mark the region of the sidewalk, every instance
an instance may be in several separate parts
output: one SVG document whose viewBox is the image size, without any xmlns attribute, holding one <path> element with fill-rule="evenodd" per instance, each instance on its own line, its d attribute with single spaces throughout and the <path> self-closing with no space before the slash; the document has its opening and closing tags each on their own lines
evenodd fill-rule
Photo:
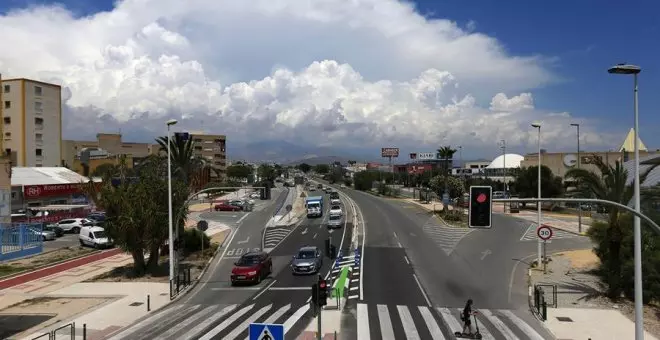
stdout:
<svg viewBox="0 0 660 340">
<path fill-rule="evenodd" d="M 220 197 L 215 198 L 214 201 L 225 200 L 235 199 L 239 199 L 243 198 L 249 194 L 247 193 L 252 191 L 252 189 L 240 189 L 235 192 L 228 193 Z M 190 205 L 189 212 L 198 212 L 211 211 L 213 206 L 213 202 L 207 202 L 203 203 L 199 203 Z"/>
<path fill-rule="evenodd" d="M 276 214 L 273 218 L 274 222 L 275 220 L 274 226 L 279 227 L 293 225 L 299 222 L 302 217 L 304 212 L 305 198 L 299 196 L 304 191 L 301 185 L 290 188 L 289 193 L 281 209 Z M 292 210 L 287 213 L 285 209 L 288 204 L 292 205 Z"/>
<path fill-rule="evenodd" d="M 553 254 L 547 268 L 547 273 L 543 274 L 542 270 L 530 269 L 529 276 L 532 287 L 536 284 L 549 285 L 542 287 L 546 296 L 548 317 L 544 324 L 558 339 L 634 339 L 634 310 L 630 301 L 612 302 L 601 294 L 600 280 L 589 272 L 598 265 L 598 259 L 593 253 L 591 249 L 585 249 Z M 657 340 L 660 336 L 660 322 L 657 316 L 660 310 L 645 306 L 645 340 Z M 551 286 L 555 286 L 557 293 L 556 302 L 553 299 Z M 558 308 L 552 308 L 555 303 Z"/>
<path fill-rule="evenodd" d="M 541 220 L 541 224 L 543 224 L 575 234 L 581 235 L 585 235 L 591 226 L 592 220 L 588 217 L 582 217 L 582 227 L 580 233 L 580 230 L 577 216 L 566 215 L 542 211 Z M 523 219 L 533 223 L 537 223 L 538 216 L 536 211 L 519 210 L 521 211 L 518 213 L 505 213 L 507 215 Z M 492 210 L 495 212 L 495 205 Z"/>
</svg>

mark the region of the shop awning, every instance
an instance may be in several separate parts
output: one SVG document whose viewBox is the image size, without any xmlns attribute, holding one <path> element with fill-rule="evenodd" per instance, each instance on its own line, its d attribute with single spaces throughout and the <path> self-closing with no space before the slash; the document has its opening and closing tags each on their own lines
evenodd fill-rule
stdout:
<svg viewBox="0 0 660 340">
<path fill-rule="evenodd" d="M 86 208 L 90 206 L 88 205 L 59 205 L 53 204 L 55 205 L 51 205 L 36 207 L 32 207 L 28 208 L 31 210 L 38 211 L 56 211 L 69 210 L 79 208 Z"/>
</svg>

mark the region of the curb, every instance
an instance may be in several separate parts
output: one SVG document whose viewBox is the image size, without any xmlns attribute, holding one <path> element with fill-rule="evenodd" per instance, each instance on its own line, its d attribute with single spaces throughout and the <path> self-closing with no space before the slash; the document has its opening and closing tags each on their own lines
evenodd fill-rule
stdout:
<svg viewBox="0 0 660 340">
<path fill-rule="evenodd" d="M 13 287 L 24 283 L 36 280 L 74 268 L 87 264 L 108 258 L 115 255 L 122 253 L 122 249 L 117 248 L 109 250 L 96 252 L 75 258 L 66 260 L 56 264 L 50 264 L 40 269 L 27 272 L 22 274 L 18 274 L 10 278 L 0 281 L 0 290 Z M 57 270 L 61 267 L 66 269 Z M 68 264 L 75 264 L 69 267 Z M 89 259 L 91 261 L 85 261 Z M 52 271 L 48 269 L 54 269 Z"/>
<path fill-rule="evenodd" d="M 48 264 L 35 267 L 29 270 L 26 270 L 19 272 L 0 277 L 0 283 L 3 281 L 34 271 L 40 270 L 52 266 L 57 265 L 62 263 L 80 258 L 94 254 L 95 254 L 101 250 L 94 250 L 89 253 L 73 257 L 58 261 Z M 41 255 L 45 255 L 65 248 L 60 248 L 52 250 L 45 252 L 39 254 L 21 258 L 15 259 L 13 260 L 22 260 Z"/>
</svg>

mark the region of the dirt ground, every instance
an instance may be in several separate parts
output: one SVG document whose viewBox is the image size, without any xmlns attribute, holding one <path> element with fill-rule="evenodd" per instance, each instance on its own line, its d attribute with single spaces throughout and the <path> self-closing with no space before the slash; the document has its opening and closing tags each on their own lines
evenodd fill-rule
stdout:
<svg viewBox="0 0 660 340">
<path fill-rule="evenodd" d="M 149 274 L 141 276 L 137 276 L 134 271 L 132 264 L 116 268 L 109 272 L 97 276 L 84 282 L 152 282 L 167 283 L 169 279 L 169 270 L 168 257 L 165 256 L 160 259 L 158 268 L 153 272 Z M 182 260 L 181 264 L 191 267 L 191 280 L 195 280 L 200 273 L 202 272 L 208 261 L 215 253 L 218 247 L 226 239 L 230 232 L 230 230 L 215 234 L 211 238 L 212 247 L 209 249 L 205 249 L 202 255 L 200 251 L 189 254 Z"/>
<path fill-rule="evenodd" d="M 591 249 L 578 250 L 570 251 L 554 254 L 555 257 L 560 256 L 564 257 L 570 261 L 572 270 L 586 272 L 593 270 L 598 266 L 599 262 L 598 258 Z M 644 328 L 653 335 L 660 338 L 660 306 L 657 302 L 644 306 Z M 591 302 L 599 304 L 604 308 L 616 309 L 631 320 L 634 321 L 634 302 L 627 299 L 621 299 L 617 301 L 613 301 L 603 296 L 596 298 Z"/>
<path fill-rule="evenodd" d="M 51 264 L 87 254 L 88 254 L 96 250 L 90 248 L 76 247 L 61 248 L 56 250 L 29 257 L 8 262 L 0 265 L 0 277 L 18 273 L 22 271 L 35 269 L 35 268 Z"/>
<path fill-rule="evenodd" d="M 66 297 L 39 297 L 33 299 L 27 300 L 6 308 L 0 311 L 0 317 L 17 316 L 21 315 L 25 316 L 38 315 L 48 315 L 53 317 L 42 323 L 27 329 L 28 325 L 21 325 L 15 323 L 11 325 L 2 325 L 0 322 L 0 328 L 9 329 L 19 329 L 24 330 L 20 333 L 13 336 L 15 338 L 21 338 L 53 325 L 72 318 L 77 315 L 114 299 L 115 298 L 91 297 L 78 298 Z"/>
</svg>

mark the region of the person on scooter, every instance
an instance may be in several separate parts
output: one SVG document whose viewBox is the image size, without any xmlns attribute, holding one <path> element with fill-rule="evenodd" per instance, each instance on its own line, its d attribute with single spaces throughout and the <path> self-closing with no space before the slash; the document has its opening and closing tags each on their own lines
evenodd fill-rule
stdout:
<svg viewBox="0 0 660 340">
<path fill-rule="evenodd" d="M 462 334 L 472 335 L 471 321 L 473 300 L 472 299 L 468 299 L 462 314 L 462 318 L 464 322 L 463 330 Z"/>
</svg>

